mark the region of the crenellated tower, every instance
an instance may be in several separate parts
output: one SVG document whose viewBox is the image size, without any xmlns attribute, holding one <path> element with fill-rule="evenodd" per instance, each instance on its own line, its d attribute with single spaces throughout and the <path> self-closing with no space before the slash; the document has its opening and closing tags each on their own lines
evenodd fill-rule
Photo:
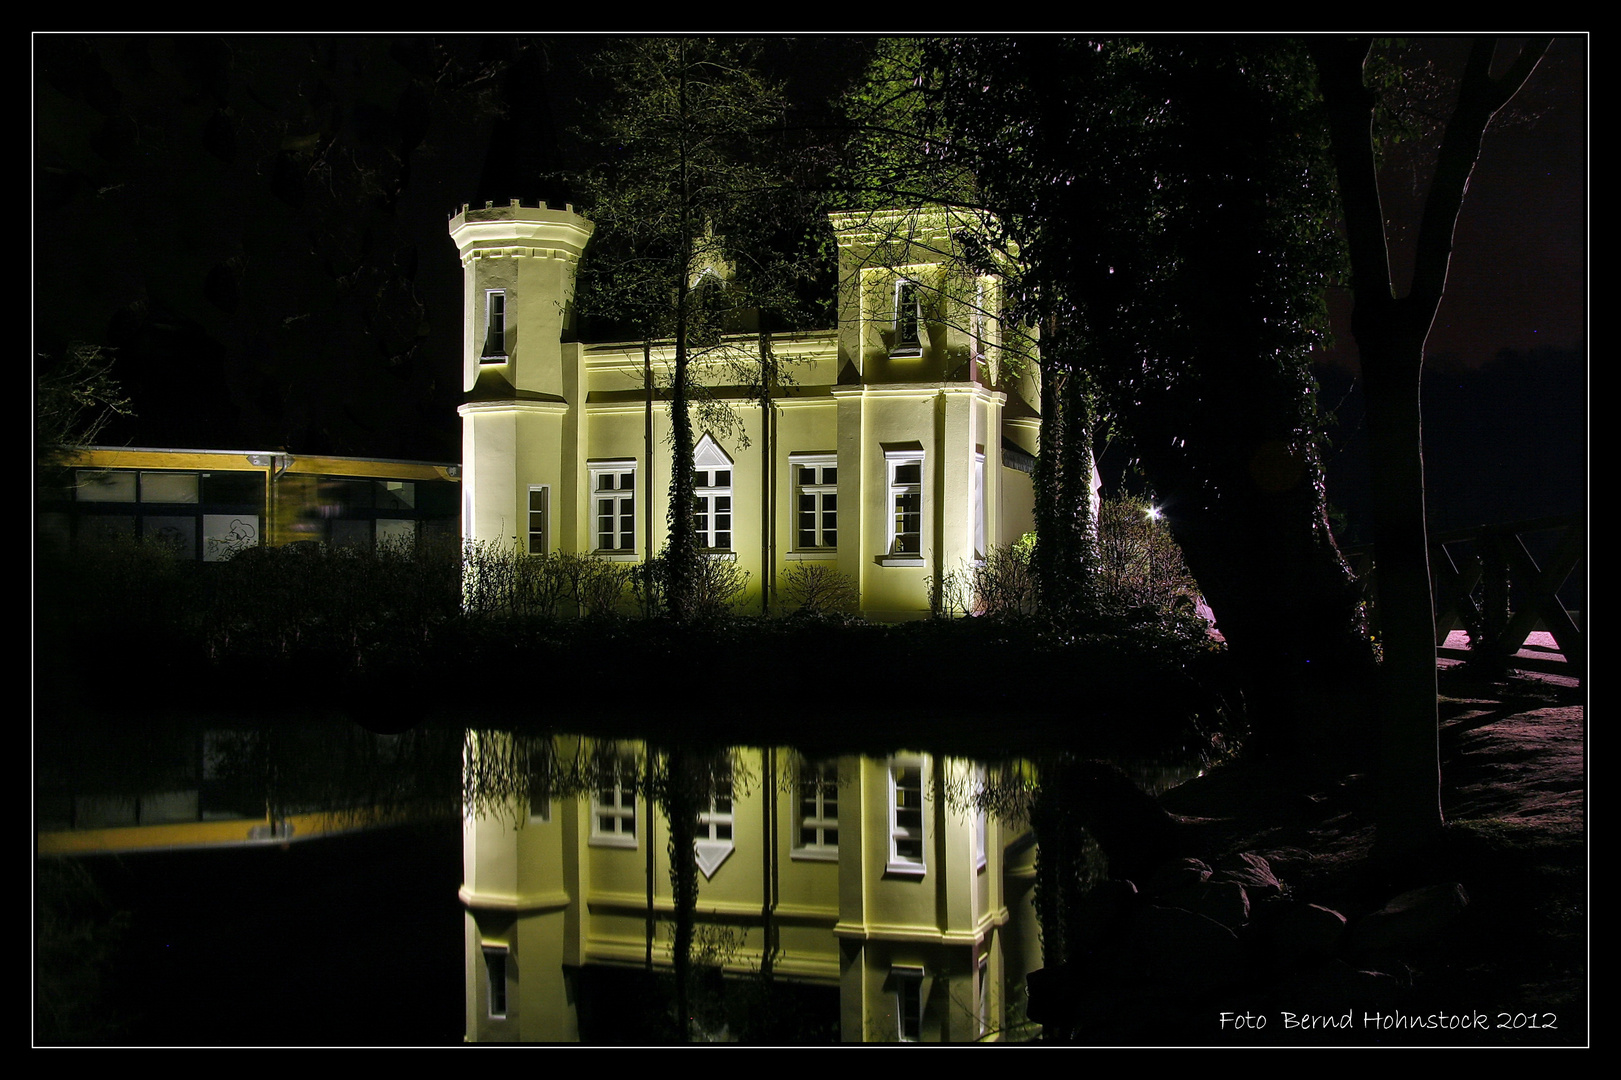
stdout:
<svg viewBox="0 0 1621 1080">
<path fill-rule="evenodd" d="M 463 537 L 474 540 L 509 543 L 515 539 L 522 550 L 535 554 L 570 549 L 576 496 L 579 411 L 583 401 L 581 347 L 564 339 L 570 323 L 578 262 L 595 226 L 571 208 L 524 207 L 515 199 L 507 205 L 461 210 L 448 223 L 464 269 L 463 451 L 464 473 Z"/>
</svg>

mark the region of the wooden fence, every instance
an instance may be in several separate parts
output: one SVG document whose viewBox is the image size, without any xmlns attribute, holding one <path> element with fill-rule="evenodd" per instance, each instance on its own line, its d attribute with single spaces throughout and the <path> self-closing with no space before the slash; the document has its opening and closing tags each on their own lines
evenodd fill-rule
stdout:
<svg viewBox="0 0 1621 1080">
<path fill-rule="evenodd" d="M 1443 646 L 1454 629 L 1466 632 L 1470 646 L 1464 657 L 1495 667 L 1513 667 L 1572 675 L 1584 681 L 1587 656 L 1585 630 L 1557 595 L 1573 574 L 1587 572 L 1587 522 L 1585 513 L 1467 529 L 1433 536 L 1429 546 L 1437 647 Z M 1344 551 L 1372 602 L 1377 596 L 1373 547 L 1361 547 Z M 1527 638 L 1539 628 L 1552 636 L 1563 660 L 1525 655 Z M 1370 604 L 1376 626 L 1377 602 Z M 1532 554 L 1533 547 L 1540 553 L 1541 563 Z M 1576 615 L 1586 621 L 1585 608 Z"/>
</svg>

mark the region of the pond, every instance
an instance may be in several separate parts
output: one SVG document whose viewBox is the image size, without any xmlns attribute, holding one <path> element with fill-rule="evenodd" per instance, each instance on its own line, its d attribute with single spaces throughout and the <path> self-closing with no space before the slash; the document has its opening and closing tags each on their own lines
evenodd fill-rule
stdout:
<svg viewBox="0 0 1621 1080">
<path fill-rule="evenodd" d="M 930 749 L 926 740 L 885 753 L 784 746 L 693 746 L 603 735 L 425 727 L 388 737 L 329 716 L 251 728 L 216 717 L 156 724 L 111 724 L 41 739 L 37 754 L 37 1041 L 143 1045 L 450 1045 L 466 1041 L 643 1044 L 686 1038 L 784 1043 L 1017 1040 L 1035 1033 L 1024 1015 L 1024 975 L 1042 965 L 1033 898 L 1037 851 L 1028 812 L 1040 771 L 1036 754 L 971 757 Z M 692 959 L 681 1028 L 672 969 L 677 952 Z M 1166 787 L 1180 773 L 1138 769 L 1143 787 Z M 672 874 L 675 843 L 693 854 Z M 674 844 L 671 820 L 691 822 Z"/>
</svg>

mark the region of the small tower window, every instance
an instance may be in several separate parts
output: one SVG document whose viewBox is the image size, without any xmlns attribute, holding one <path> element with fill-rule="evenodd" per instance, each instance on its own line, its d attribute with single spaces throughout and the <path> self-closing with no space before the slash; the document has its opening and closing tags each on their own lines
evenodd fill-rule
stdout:
<svg viewBox="0 0 1621 1080">
<path fill-rule="evenodd" d="M 487 294 L 486 336 L 482 355 L 487 358 L 506 357 L 506 336 L 505 294 L 503 290 L 490 290 Z"/>
<path fill-rule="evenodd" d="M 921 333 L 922 320 L 918 287 L 915 282 L 901 280 L 896 287 L 895 316 L 895 339 L 891 355 L 921 355 L 922 350 Z"/>
</svg>

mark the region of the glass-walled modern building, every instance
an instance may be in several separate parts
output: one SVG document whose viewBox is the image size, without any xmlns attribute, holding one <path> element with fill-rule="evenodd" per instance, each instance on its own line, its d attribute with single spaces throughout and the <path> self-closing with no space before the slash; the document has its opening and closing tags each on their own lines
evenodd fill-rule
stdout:
<svg viewBox="0 0 1621 1080">
<path fill-rule="evenodd" d="M 369 549 L 392 540 L 459 535 L 460 467 L 454 464 L 295 455 L 284 452 L 95 447 L 76 454 L 57 474 L 56 486 L 39 491 L 38 530 L 42 542 L 79 543 L 105 537 L 162 539 L 188 560 L 219 563 L 241 549 L 308 541 Z"/>
</svg>

